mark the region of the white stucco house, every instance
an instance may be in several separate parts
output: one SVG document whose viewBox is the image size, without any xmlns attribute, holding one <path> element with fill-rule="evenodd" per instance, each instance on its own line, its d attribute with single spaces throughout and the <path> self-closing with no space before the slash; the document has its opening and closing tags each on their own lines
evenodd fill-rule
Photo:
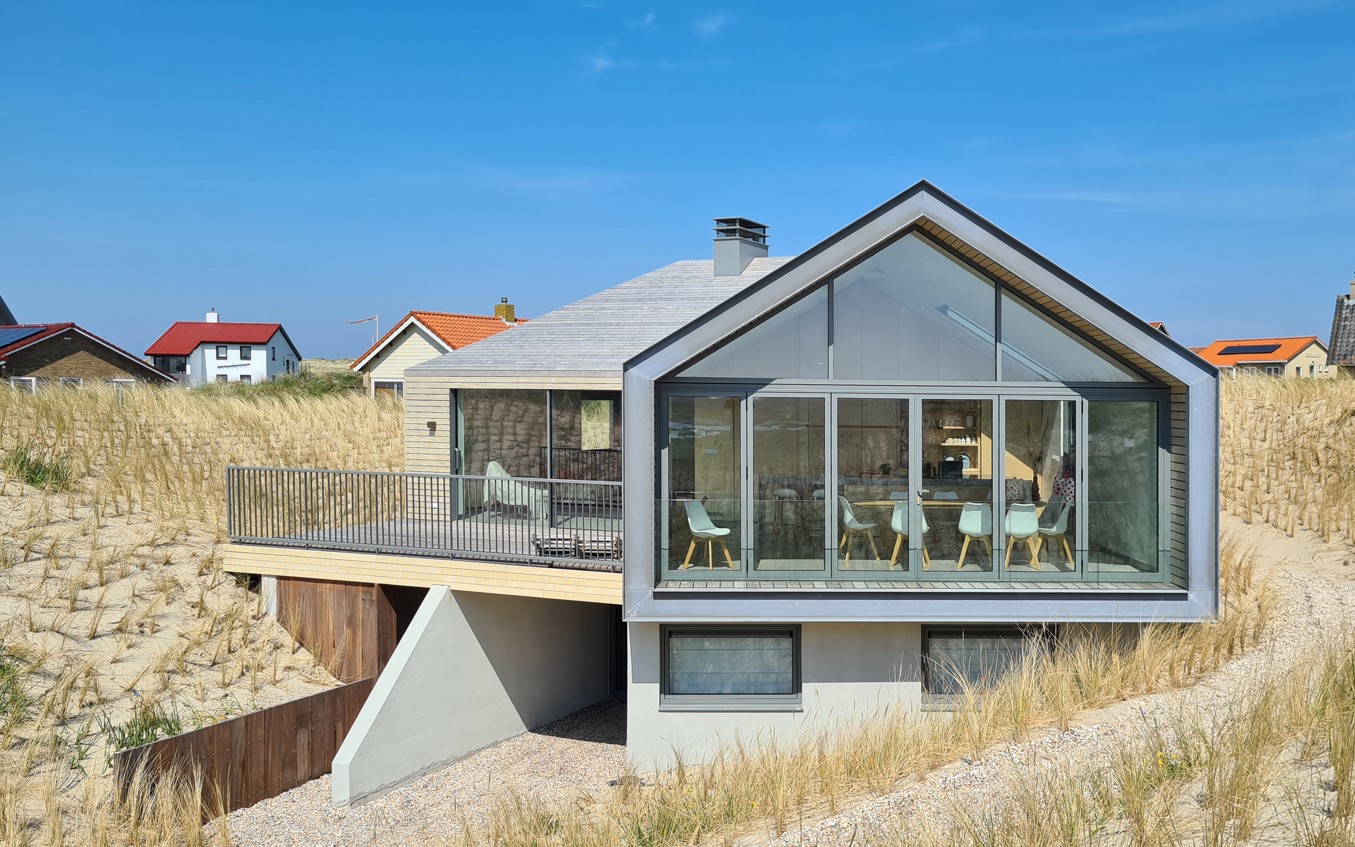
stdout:
<svg viewBox="0 0 1355 847">
<path fill-rule="evenodd" d="M 213 382 L 259 383 L 298 372 L 302 358 L 281 323 L 221 322 L 217 311 L 208 311 L 203 322 L 177 321 L 144 352 L 157 368 L 173 375 L 187 385 L 198 386 Z"/>
</svg>

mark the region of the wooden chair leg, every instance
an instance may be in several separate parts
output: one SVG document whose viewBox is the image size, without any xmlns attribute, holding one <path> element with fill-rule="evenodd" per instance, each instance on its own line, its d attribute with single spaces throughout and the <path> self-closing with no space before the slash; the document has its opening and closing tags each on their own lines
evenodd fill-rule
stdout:
<svg viewBox="0 0 1355 847">
<path fill-rule="evenodd" d="M 844 564 L 849 563 L 851 558 L 852 540 L 852 530 L 848 530 L 844 533 L 845 545 L 845 555 Z"/>
<path fill-rule="evenodd" d="M 896 534 L 896 542 L 894 546 L 890 561 L 890 565 L 891 569 L 897 566 L 901 546 L 905 536 L 901 534 Z"/>
<path fill-rule="evenodd" d="M 729 569 L 737 569 L 737 565 L 733 561 L 727 544 L 722 537 L 721 542 L 722 547 Z"/>
<path fill-rule="evenodd" d="M 713 570 L 713 540 L 707 540 L 708 556 L 708 570 Z"/>
<path fill-rule="evenodd" d="M 839 552 L 842 552 L 846 546 L 848 541 L 848 532 L 844 531 L 840 539 L 839 546 Z"/>
<path fill-rule="evenodd" d="M 928 548 L 925 543 L 922 546 L 922 554 L 923 570 L 929 570 L 931 559 Z"/>
<path fill-rule="evenodd" d="M 1011 555 L 1015 539 L 1014 537 L 1008 535 L 1008 540 L 1004 557 L 1004 562 L 1007 567 L 1011 567 Z"/>
<path fill-rule="evenodd" d="M 1069 545 L 1069 544 L 1065 534 L 1062 538 L 1062 543 L 1063 549 L 1067 556 L 1067 563 L 1069 564 L 1070 568 L 1075 567 L 1075 559 Z"/>
<path fill-rule="evenodd" d="M 1030 555 L 1030 559 L 1033 569 L 1037 570 L 1041 570 L 1041 566 L 1039 560 L 1039 551 L 1036 543 L 1033 537 L 1026 538 L 1026 545 Z"/>
<path fill-rule="evenodd" d="M 957 570 L 962 569 L 964 565 L 968 547 L 971 541 L 971 536 L 965 535 L 957 565 Z"/>
<path fill-rule="evenodd" d="M 697 545 L 697 541 L 694 537 L 691 541 L 683 563 L 680 569 L 684 570 L 690 568 L 693 555 Z"/>
<path fill-rule="evenodd" d="M 874 561 L 879 561 L 881 558 L 874 536 L 873 532 L 867 532 L 865 533 L 872 551 Z"/>
</svg>

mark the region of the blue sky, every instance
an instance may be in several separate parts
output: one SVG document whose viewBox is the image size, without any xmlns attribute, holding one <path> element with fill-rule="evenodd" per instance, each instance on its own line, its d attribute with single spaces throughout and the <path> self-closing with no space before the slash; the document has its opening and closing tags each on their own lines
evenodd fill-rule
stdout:
<svg viewBox="0 0 1355 847">
<path fill-rule="evenodd" d="M 0 0 L 0 292 L 21 321 L 73 320 L 139 354 L 171 323 L 217 308 L 227 320 L 282 320 L 305 356 L 355 356 L 370 342 L 370 329 L 343 322 L 377 313 L 385 326 L 412 308 L 485 313 L 503 295 L 530 317 L 673 260 L 708 256 L 711 216 L 739 214 L 769 223 L 774 255 L 798 253 L 924 177 L 1053 261 L 1190 344 L 1243 335 L 1328 334 L 1333 302 L 1355 272 L 1355 17 L 1351 2 L 1284 0 L 1111 4 L 1065 3 L 637 3 L 594 0 L 504 4 L 70 3 Z"/>
</svg>

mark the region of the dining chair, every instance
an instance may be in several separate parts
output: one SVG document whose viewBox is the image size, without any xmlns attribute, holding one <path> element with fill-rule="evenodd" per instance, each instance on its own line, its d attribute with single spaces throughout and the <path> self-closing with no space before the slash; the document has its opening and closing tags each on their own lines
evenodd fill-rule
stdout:
<svg viewBox="0 0 1355 847">
<path fill-rule="evenodd" d="M 683 500 L 687 520 L 692 539 L 683 564 L 680 569 L 684 570 L 690 568 L 693 553 L 699 540 L 705 540 L 708 551 L 708 569 L 713 569 L 713 544 L 718 538 L 730 569 L 738 569 L 733 561 L 726 543 L 724 537 L 730 534 L 731 530 L 714 525 L 705 509 L 697 500 Z"/>
<path fill-rule="evenodd" d="M 1042 551 L 1045 544 L 1057 540 L 1059 545 L 1058 551 L 1070 567 L 1075 567 L 1075 560 L 1066 536 L 1071 509 L 1071 505 L 1063 495 L 1056 495 L 1051 497 L 1040 516 L 1038 547 Z"/>
<path fill-rule="evenodd" d="M 991 562 L 992 552 L 992 509 L 987 503 L 966 502 L 962 508 L 957 528 L 964 538 L 956 570 L 963 569 L 968 548 L 972 540 L 979 539 L 987 549 Z"/>
<path fill-rule="evenodd" d="M 908 517 L 905 502 L 896 500 L 891 518 L 891 528 L 896 534 L 896 541 L 890 561 L 891 570 L 897 566 L 902 545 L 908 538 Z M 930 556 L 926 545 L 925 536 L 929 528 L 924 511 L 920 509 L 922 542 L 922 554 L 923 570 L 929 569 L 930 563 Z"/>
<path fill-rule="evenodd" d="M 1007 543 L 1004 562 L 1010 568 L 1012 551 L 1016 541 L 1021 540 L 1028 551 L 1030 568 L 1040 571 L 1038 542 L 1039 530 L 1037 507 L 1032 503 L 1014 503 L 1009 506 L 1005 521 L 1004 530 L 1007 537 Z"/>
<path fill-rule="evenodd" d="M 849 563 L 851 555 L 851 541 L 857 535 L 864 535 L 867 539 L 876 561 L 881 559 L 873 534 L 876 524 L 871 522 L 863 522 L 857 519 L 848 500 L 844 496 L 839 496 L 839 500 L 843 518 L 842 526 L 843 530 L 839 546 L 840 551 L 845 550 L 845 558 L 844 563 Z"/>
</svg>

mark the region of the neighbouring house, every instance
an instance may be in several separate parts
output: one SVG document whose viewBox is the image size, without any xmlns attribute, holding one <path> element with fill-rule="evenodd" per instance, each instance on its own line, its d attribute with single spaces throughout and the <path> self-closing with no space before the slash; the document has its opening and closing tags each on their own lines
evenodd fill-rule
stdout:
<svg viewBox="0 0 1355 847">
<path fill-rule="evenodd" d="M 1170 333 L 1164 323 L 1159 321 L 1148 322 L 1150 327 L 1170 336 Z"/>
<path fill-rule="evenodd" d="M 333 763 L 333 800 L 348 803 L 607 697 L 626 697 L 628 759 L 638 769 L 706 761 L 722 743 L 800 736 L 884 708 L 944 708 L 963 682 L 981 680 L 1060 639 L 1127 635 L 1147 621 L 1204 622 L 1218 615 L 1218 370 L 931 185 L 921 182 L 795 257 L 771 258 L 766 226 L 745 218 L 717 218 L 712 257 L 672 263 L 405 372 L 405 473 L 229 468 L 227 571 L 263 575 L 270 607 L 345 678 L 380 677 Z"/>
<path fill-rule="evenodd" d="M 280 323 L 255 323 L 221 322 L 216 310 L 210 310 L 202 322 L 181 321 L 174 324 L 144 352 L 157 368 L 174 375 L 183 384 L 198 386 L 213 382 L 258 383 L 298 372 L 302 358 Z"/>
<path fill-rule="evenodd" d="M 134 385 L 139 384 L 174 384 L 174 378 L 133 355 L 71 322 L 0 326 L 0 377 L 14 388 L 33 392 L 46 385 L 77 387 L 96 384 Z"/>
<path fill-rule="evenodd" d="M 1337 295 L 1331 333 L 1328 348 L 1328 365 L 1340 375 L 1355 378 L 1355 280 L 1351 280 L 1348 294 Z"/>
<path fill-rule="evenodd" d="M 1315 336 L 1286 337 L 1219 340 L 1203 347 L 1193 348 L 1198 355 L 1219 369 L 1224 376 L 1257 375 L 1290 378 L 1326 378 L 1335 375 L 1328 367 L 1328 348 Z"/>
<path fill-rule="evenodd" d="M 374 396 L 380 394 L 402 397 L 404 393 L 404 372 L 406 368 L 457 350 L 525 322 L 515 317 L 515 307 L 503 297 L 491 316 L 425 311 L 411 311 L 352 364 L 351 369 L 363 376 L 364 387 Z"/>
</svg>

